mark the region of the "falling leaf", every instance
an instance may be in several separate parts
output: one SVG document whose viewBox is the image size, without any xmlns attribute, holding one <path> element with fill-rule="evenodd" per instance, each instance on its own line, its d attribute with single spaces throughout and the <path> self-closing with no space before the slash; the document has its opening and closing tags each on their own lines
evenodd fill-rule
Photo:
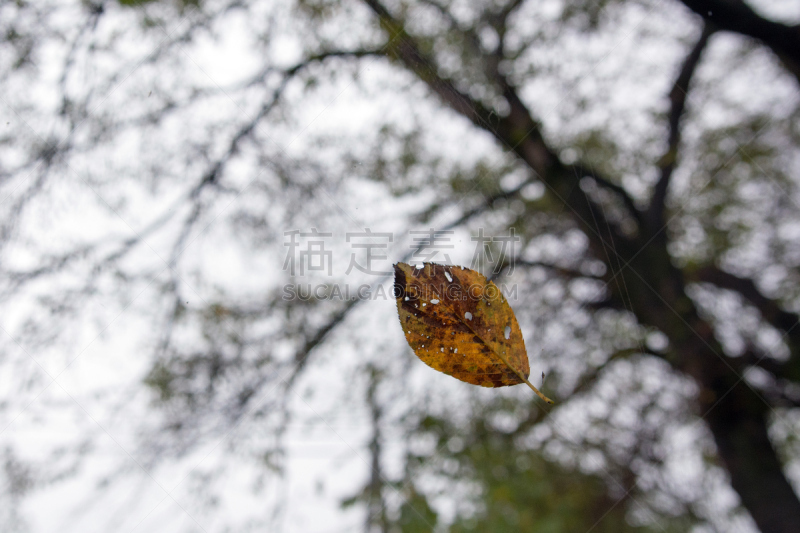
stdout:
<svg viewBox="0 0 800 533">
<path fill-rule="evenodd" d="M 468 383 L 488 387 L 499 387 L 525 383 L 548 403 L 553 403 L 528 381 L 530 370 L 523 337 L 513 311 L 496 285 L 477 272 L 466 268 L 429 263 L 416 267 L 399 262 L 395 267 L 395 293 L 400 321 L 407 341 L 419 358 L 432 368 Z"/>
</svg>

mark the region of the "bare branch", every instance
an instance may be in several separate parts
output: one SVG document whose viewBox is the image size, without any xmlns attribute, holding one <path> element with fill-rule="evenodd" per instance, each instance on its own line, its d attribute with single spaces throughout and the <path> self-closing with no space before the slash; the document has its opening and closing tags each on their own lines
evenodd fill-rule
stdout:
<svg viewBox="0 0 800 533">
<path fill-rule="evenodd" d="M 506 200 L 517 197 L 526 186 L 540 181 L 534 178 L 532 178 L 525 181 L 516 187 L 507 191 L 502 191 L 491 196 L 484 197 L 482 202 L 478 205 L 464 212 L 460 217 L 444 226 L 443 229 L 451 229 L 462 225 L 469 220 L 494 207 L 494 204 L 500 200 Z M 423 220 L 430 214 L 426 211 L 417 216 L 417 220 Z"/>
<path fill-rule="evenodd" d="M 251 136 L 259 124 L 278 104 L 289 82 L 312 64 L 323 62 L 331 58 L 361 58 L 369 56 L 382 56 L 381 49 L 362 49 L 358 50 L 333 50 L 313 55 L 282 72 L 283 78 L 253 118 L 244 124 L 232 137 L 225 153 L 212 163 L 193 186 L 136 234 L 120 242 L 117 249 L 98 260 L 92 270 L 91 280 L 101 271 L 117 262 L 143 242 L 149 236 L 161 229 L 175 217 L 181 205 L 188 200 L 194 205 L 189 225 L 184 224 L 183 237 L 176 242 L 169 263 L 172 268 L 183 247 L 182 242 L 186 237 L 186 231 L 196 222 L 199 211 L 198 197 L 208 185 L 219 186 L 218 180 L 225 167 L 239 151 L 244 140 Z M 100 242 L 90 245 L 85 245 L 60 255 L 47 258 L 44 265 L 30 271 L 8 271 L 4 273 L 11 282 L 4 296 L 19 288 L 22 284 L 40 277 L 54 273 L 65 267 L 76 259 L 87 257 L 104 243 Z M 38 164 L 44 165 L 42 174 L 18 201 L 13 205 L 7 224 L 0 224 L 0 246 L 8 241 L 7 232 L 26 204 L 43 186 L 56 152 L 46 151 L 39 159 Z M 261 79 L 274 70 L 260 72 Z"/>
<path fill-rule="evenodd" d="M 573 168 L 563 164 L 544 140 L 539 127 L 511 84 L 496 71 L 495 79 L 511 110 L 506 116 L 501 116 L 457 89 L 451 80 L 439 75 L 435 64 L 432 59 L 422 52 L 412 37 L 407 34 L 401 21 L 397 20 L 378 0 L 363 0 L 380 18 L 380 24 L 389 34 L 389 40 L 385 48 L 386 54 L 402 62 L 404 66 L 415 74 L 438 96 L 451 108 L 480 128 L 490 133 L 507 148 L 514 152 L 538 175 L 553 194 L 570 208 L 576 220 L 596 244 L 616 250 L 620 248 L 615 241 L 629 240 L 622 232 L 612 230 L 601 208 L 593 203 L 579 188 L 578 183 L 582 176 L 575 173 Z M 602 184 L 610 183 L 608 179 L 596 180 Z M 630 216 L 639 218 L 635 210 Z M 625 192 L 620 187 L 616 192 Z M 630 200 L 625 204 L 633 205 Z"/>
<path fill-rule="evenodd" d="M 567 279 L 583 278 L 600 279 L 599 277 L 584 273 L 579 270 L 560 266 L 555 264 L 542 261 L 534 261 L 522 260 L 516 259 L 513 263 L 515 267 L 517 266 L 529 268 L 541 267 L 551 271 Z"/>
<path fill-rule="evenodd" d="M 612 192 L 621 199 L 627 210 L 627 212 L 641 227 L 643 220 L 641 212 L 636 205 L 633 199 L 623 187 L 611 181 L 594 170 L 578 163 L 568 166 L 576 175 L 583 177 L 591 177 L 602 188 L 606 189 Z"/>
<path fill-rule="evenodd" d="M 711 35 L 716 31 L 716 27 L 709 23 L 706 23 L 698 40 L 687 56 L 669 95 L 671 106 L 669 118 L 668 148 L 659 161 L 661 175 L 656 185 L 647 213 L 647 217 L 651 231 L 657 231 L 662 228 L 666 197 L 671 177 L 677 163 L 677 158 L 681 135 L 680 123 L 685 110 L 686 101 L 690 87 L 691 80 Z"/>
<path fill-rule="evenodd" d="M 718 287 L 736 292 L 748 302 L 759 310 L 763 319 L 775 328 L 784 332 L 789 344 L 791 355 L 789 360 L 783 363 L 770 363 L 768 370 L 774 373 L 778 376 L 800 382 L 800 315 L 782 309 L 777 302 L 763 295 L 754 282 L 750 279 L 740 277 L 722 270 L 714 266 L 707 266 L 687 275 L 690 281 L 700 281 L 710 283 Z"/>
<path fill-rule="evenodd" d="M 383 5 L 376 0 L 363 0 L 379 18 L 380 24 L 389 35 L 389 39 L 384 48 L 385 54 L 400 61 L 423 81 L 436 94 L 449 106 L 458 113 L 470 120 L 476 125 L 484 129 L 490 122 L 492 111 L 458 90 L 451 80 L 440 76 L 432 59 L 422 52 L 414 41 L 406 32 L 402 23 L 393 17 Z"/>
<path fill-rule="evenodd" d="M 330 333 L 341 323 L 345 320 L 352 310 L 353 310 L 364 300 L 358 299 L 353 300 L 349 300 L 337 311 L 333 314 L 326 324 L 316 330 L 314 334 L 308 338 L 301 348 L 295 352 L 294 359 L 294 367 L 290 376 L 285 379 L 286 392 L 290 390 L 296 380 L 302 373 L 308 362 L 310 354 L 317 348 L 324 343 Z"/>
<path fill-rule="evenodd" d="M 765 18 L 761 16 L 742 0 L 681 0 L 683 4 L 706 20 L 711 22 L 721 29 L 734 32 L 760 40 L 775 52 L 794 76 L 800 81 L 800 25 L 789 26 Z"/>
</svg>

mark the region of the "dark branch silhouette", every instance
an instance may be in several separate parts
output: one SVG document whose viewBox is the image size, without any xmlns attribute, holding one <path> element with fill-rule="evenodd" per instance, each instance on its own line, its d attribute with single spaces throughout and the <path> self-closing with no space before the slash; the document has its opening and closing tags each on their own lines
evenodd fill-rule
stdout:
<svg viewBox="0 0 800 533">
<path fill-rule="evenodd" d="M 655 186 L 647 216 L 652 233 L 659 230 L 664 224 L 664 214 L 666 198 L 671 177 L 678 161 L 678 154 L 681 137 L 681 120 L 683 116 L 692 78 L 710 37 L 715 31 L 714 24 L 706 23 L 697 42 L 685 59 L 679 74 L 669 94 L 671 105 L 668 122 L 669 126 L 668 146 L 659 163 L 661 175 Z"/>
<path fill-rule="evenodd" d="M 686 6 L 699 15 L 721 29 L 734 32 L 760 40 L 765 44 L 782 59 L 789 70 L 800 80 L 800 25 L 790 26 L 772 21 L 761 16 L 742 0 L 681 0 Z"/>
</svg>

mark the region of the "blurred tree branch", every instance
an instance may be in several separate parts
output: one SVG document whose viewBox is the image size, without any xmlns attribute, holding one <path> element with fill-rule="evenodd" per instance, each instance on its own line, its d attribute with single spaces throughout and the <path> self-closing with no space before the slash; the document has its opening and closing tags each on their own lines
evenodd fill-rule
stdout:
<svg viewBox="0 0 800 533">
<path fill-rule="evenodd" d="M 716 30 L 715 26 L 707 21 L 698 40 L 687 56 L 669 95 L 671 106 L 668 119 L 669 129 L 667 150 L 659 162 L 661 176 L 656 184 L 647 214 L 648 221 L 652 232 L 659 231 L 665 223 L 664 216 L 665 204 L 669 185 L 672 174 L 677 165 L 679 148 L 681 137 L 681 120 L 683 116 L 692 78 L 710 37 Z"/>
<path fill-rule="evenodd" d="M 800 316 L 796 313 L 784 310 L 776 301 L 763 295 L 752 279 L 740 277 L 725 271 L 715 266 L 705 266 L 690 274 L 694 280 L 710 283 L 718 287 L 733 291 L 738 294 L 757 309 L 765 321 L 777 330 L 784 332 L 790 351 L 790 358 L 784 362 L 779 362 L 771 358 L 768 367 L 777 377 L 787 379 L 800 383 Z"/>
<path fill-rule="evenodd" d="M 788 481 L 767 433 L 768 406 L 751 386 L 742 383 L 741 371 L 727 360 L 711 326 L 701 318 L 686 292 L 683 272 L 672 265 L 667 238 L 660 226 L 644 232 L 640 224 L 638 238 L 629 236 L 608 219 L 602 207 L 581 190 L 582 168 L 565 166 L 545 142 L 535 121 L 512 85 L 498 71 L 493 78 L 509 106 L 508 115 L 495 118 L 492 111 L 457 89 L 451 81 L 439 75 L 435 64 L 405 30 L 403 22 L 395 17 L 378 0 L 364 0 L 389 36 L 386 52 L 416 75 L 453 110 L 496 137 L 501 144 L 510 148 L 546 183 L 550 191 L 571 210 L 573 218 L 586 234 L 596 257 L 605 258 L 609 267 L 616 263 L 618 271 L 608 270 L 612 291 L 643 323 L 657 327 L 669 337 L 675 347 L 666 358 L 673 366 L 692 377 L 700 387 L 699 403 L 732 479 L 732 484 L 763 533 L 791 533 L 800 528 L 800 501 Z M 712 27 L 708 25 L 686 62 L 676 85 L 680 91 L 686 88 Z M 676 149 L 679 138 L 678 126 L 685 102 L 685 94 L 674 94 L 670 141 L 670 149 Z M 641 221 L 639 212 L 622 189 L 613 191 L 621 196 L 631 216 Z M 670 168 L 662 178 L 660 188 L 666 190 Z M 714 20 L 721 28 L 726 26 L 726 18 Z M 659 198 L 655 209 L 661 214 L 663 198 Z M 609 179 L 595 180 L 601 186 L 611 183 Z"/>
<path fill-rule="evenodd" d="M 681 0 L 684 5 L 705 19 L 716 25 L 721 29 L 734 32 L 760 40 L 771 49 L 784 63 L 792 74 L 800 80 L 800 25 L 789 26 L 764 18 L 757 13 L 746 3 L 742 0 Z"/>
</svg>

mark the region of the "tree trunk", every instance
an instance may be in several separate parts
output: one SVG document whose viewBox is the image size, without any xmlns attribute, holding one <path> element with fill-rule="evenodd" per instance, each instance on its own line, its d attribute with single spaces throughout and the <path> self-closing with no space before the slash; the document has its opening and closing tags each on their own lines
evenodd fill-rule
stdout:
<svg viewBox="0 0 800 533">
<path fill-rule="evenodd" d="M 760 398 L 744 383 L 740 383 L 709 412 L 705 419 L 713 433 L 719 454 L 731 476 L 731 483 L 761 531 L 765 533 L 797 533 L 800 529 L 800 501 L 785 477 L 780 463 L 768 437 L 766 419 L 769 411 Z"/>
<path fill-rule="evenodd" d="M 800 533 L 800 500 L 785 476 L 781 462 L 768 436 L 767 427 L 771 407 L 743 379 L 744 366 L 738 362 L 753 357 L 727 358 L 714 335 L 711 326 L 699 317 L 693 302 L 686 296 L 682 273 L 669 262 L 665 239 L 657 239 L 633 262 L 631 271 L 622 274 L 630 304 L 641 322 L 657 327 L 670 337 L 673 355 L 666 357 L 674 367 L 692 377 L 699 387 L 698 401 L 699 413 L 712 432 L 719 455 L 730 476 L 731 483 L 762 533 Z M 641 276 L 640 272 L 646 272 L 646 279 Z"/>
</svg>

